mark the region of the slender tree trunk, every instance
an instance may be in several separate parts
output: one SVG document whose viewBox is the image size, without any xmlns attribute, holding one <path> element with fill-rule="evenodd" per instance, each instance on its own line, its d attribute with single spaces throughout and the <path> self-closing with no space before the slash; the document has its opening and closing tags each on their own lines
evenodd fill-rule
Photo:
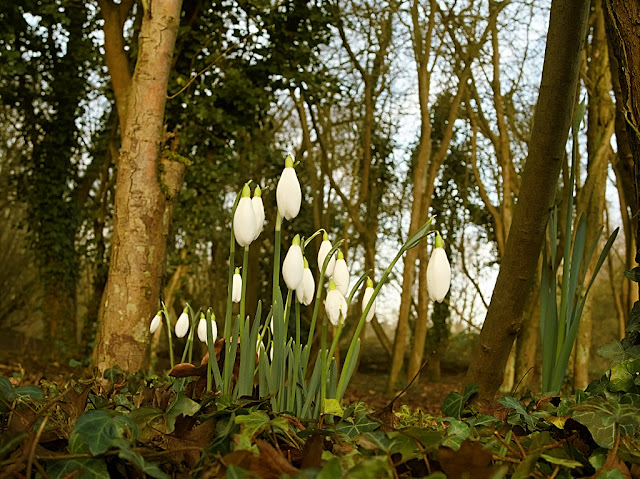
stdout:
<svg viewBox="0 0 640 479">
<path fill-rule="evenodd" d="M 640 0 L 605 0 L 605 16 L 607 35 L 618 65 L 617 74 L 621 94 L 615 96 L 625 121 L 626 136 L 633 161 L 633 170 L 635 181 L 635 196 L 634 201 L 630 203 L 632 211 L 637 211 L 640 204 L 640 85 L 640 73 Z M 640 215 L 635 214 L 636 253 L 635 262 L 640 263 L 640 242 L 638 238 L 640 231 Z M 617 132 L 622 129 L 618 127 Z"/>
<path fill-rule="evenodd" d="M 554 0 L 552 4 L 542 78 L 527 161 L 524 170 L 520 192 L 499 273 L 487 315 L 480 335 L 474 347 L 473 359 L 467 374 L 467 382 L 477 384 L 481 390 L 477 398 L 482 401 L 492 401 L 503 379 L 504 370 L 513 342 L 521 327 L 522 316 L 532 279 L 536 271 L 538 260 L 564 157 L 566 144 L 576 94 L 581 55 L 590 3 L 565 0 Z"/>
<path fill-rule="evenodd" d="M 137 371 L 146 367 L 149 359 L 149 340 L 148 323 L 157 310 L 166 258 L 166 249 L 171 219 L 171 203 L 178 193 L 184 172 L 184 164 L 160 158 L 160 151 L 163 140 L 163 120 L 167 86 L 177 32 L 180 20 L 181 0 L 151 1 L 149 10 L 144 12 L 139 39 L 139 51 L 136 66 L 126 100 L 121 96 L 117 101 L 126 101 L 122 146 L 118 163 L 111 259 L 109 275 L 103 298 L 103 305 L 95 356 L 97 366 L 100 372 L 117 364 L 127 371 Z M 105 32 L 108 26 L 108 18 L 105 13 Z"/>
<path fill-rule="evenodd" d="M 591 42 L 587 49 L 588 59 L 586 81 L 589 94 L 587 128 L 587 150 L 588 156 L 587 177 L 577 199 L 577 219 L 584 213 L 587 220 L 586 238 L 589 243 L 603 224 L 606 184 L 609 161 L 613 154 L 611 140 L 614 130 L 615 113 L 610 94 L 612 88 L 607 47 L 602 0 L 594 0 L 590 23 L 592 27 Z M 576 339 L 575 350 L 573 382 L 574 388 L 585 389 L 589 383 L 589 367 L 592 343 L 592 313 L 593 295 L 587 298 Z M 586 278 L 590 278 L 598 261 L 595 254 L 587 268 Z"/>
</svg>

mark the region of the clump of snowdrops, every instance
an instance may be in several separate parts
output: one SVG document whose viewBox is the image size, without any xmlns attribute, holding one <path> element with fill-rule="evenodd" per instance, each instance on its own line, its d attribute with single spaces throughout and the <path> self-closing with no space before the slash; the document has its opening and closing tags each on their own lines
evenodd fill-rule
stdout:
<svg viewBox="0 0 640 479">
<path fill-rule="evenodd" d="M 436 233 L 435 245 L 427 272 L 427 282 L 431 299 L 442 302 L 449 289 L 451 274 L 440 234 L 431 228 L 432 218 L 407 239 L 376 285 L 366 271 L 350 289 L 351 276 L 341 248 L 342 241 L 332 244 L 326 231 L 320 229 L 307 239 L 296 234 L 281 262 L 281 231 L 284 220 L 293 220 L 300 211 L 302 196 L 292 157 L 288 156 L 276 190 L 277 204 L 272 298 L 269 311 L 263 316 L 263 301 L 258 302 L 254 319 L 245 314 L 248 254 L 251 244 L 257 240 L 264 228 L 265 217 L 261 188 L 256 186 L 252 197 L 249 181 L 237 196 L 233 209 L 233 227 L 230 233 L 228 296 L 223 331 L 224 360 L 221 369 L 216 359 L 208 360 L 207 388 L 235 398 L 257 394 L 261 398 L 269 398 L 274 412 L 287 411 L 301 418 L 311 418 L 341 410 L 340 404 L 357 362 L 360 348 L 360 334 L 365 322 L 371 321 L 375 313 L 377 295 L 396 263 L 407 250 L 417 246 L 430 233 Z M 197 314 L 187 305 L 175 324 L 176 337 L 188 337 L 181 361 L 191 361 L 194 335 L 207 345 L 210 358 L 216 358 L 215 347 L 218 331 L 215 314 L 210 310 Z M 356 292 L 364 285 L 358 324 L 341 367 L 336 361 L 334 353 L 349 310 L 353 305 Z M 171 323 L 165 306 L 151 321 L 150 331 L 155 333 L 165 316 L 173 367 Z M 312 317 L 306 337 L 302 337 L 301 307 L 313 307 Z M 317 327 L 321 329 L 320 351 L 311 365 L 311 347 Z M 241 268 L 234 266 L 236 244 L 243 248 L 243 263 Z M 319 271 L 312 272 L 305 255 L 316 254 Z M 327 331 L 330 322 L 336 329 L 331 345 L 327 345 Z M 238 378 L 234 385 L 231 373 L 240 353 Z M 311 251 L 310 244 L 321 233 L 322 239 L 319 249 Z M 233 302 L 239 303 L 239 314 L 232 316 Z M 281 277 L 286 285 L 286 297 L 282 294 Z M 319 318 L 320 305 L 324 300 L 324 314 Z M 289 321 L 294 321 L 293 334 L 289 333 Z"/>
</svg>

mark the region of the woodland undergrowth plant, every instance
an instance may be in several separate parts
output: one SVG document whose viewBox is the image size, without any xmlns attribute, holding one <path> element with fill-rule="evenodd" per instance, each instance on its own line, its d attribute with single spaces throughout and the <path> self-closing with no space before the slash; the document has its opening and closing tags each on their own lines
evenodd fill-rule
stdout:
<svg viewBox="0 0 640 479">
<path fill-rule="evenodd" d="M 619 227 L 612 233 L 601 252 L 586 288 L 584 288 L 587 272 L 604 227 L 601 227 L 587 248 L 587 225 L 585 213 L 580 216 L 574 235 L 572 222 L 574 201 L 573 195 L 578 149 L 578 130 L 584 116 L 585 106 L 584 101 L 578 110 L 572 130 L 572 160 L 569 185 L 570 191 L 567 202 L 565 238 L 562 262 L 558 260 L 558 214 L 557 207 L 552 211 L 549 221 L 549 246 L 543 248 L 543 261 L 541 278 L 540 307 L 541 314 L 540 327 L 542 354 L 542 393 L 556 394 L 560 392 L 567 369 L 588 293 L 617 235 Z M 562 283 L 557 284 L 558 272 L 562 266 Z"/>
<path fill-rule="evenodd" d="M 443 247 L 440 234 L 431 228 L 432 218 L 407 239 L 375 286 L 367 270 L 349 290 L 350 273 L 340 247 L 342 240 L 332 246 L 326 231 L 320 229 L 307 239 L 296 235 L 281 262 L 281 233 L 283 220 L 292 220 L 299 213 L 302 196 L 292 157 L 288 156 L 276 190 L 277 208 L 275 226 L 273 285 L 270 309 L 264 313 L 262 300 L 258 302 L 255 316 L 251 318 L 245 314 L 249 248 L 262 232 L 265 219 L 260 186 L 256 187 L 252 198 L 249 181 L 236 198 L 233 208 L 233 227 L 230 233 L 228 291 L 222 340 L 216 342 L 218 332 L 215 316 L 211 310 L 200 312 L 197 329 L 199 339 L 207 344 L 209 356 L 207 371 L 207 391 L 216 391 L 232 399 L 256 395 L 262 399 L 268 399 L 274 412 L 288 412 L 300 418 L 313 418 L 325 413 L 335 414 L 342 410 L 340 404 L 356 364 L 360 349 L 360 334 L 365 323 L 374 316 L 377 295 L 395 265 L 406 251 L 417 246 L 430 233 L 437 233 L 436 247 Z M 365 284 L 360 317 L 341 368 L 336 361 L 335 351 L 348 311 L 354 300 L 356 292 Z M 176 324 L 175 334 L 180 337 L 187 336 L 182 362 L 191 362 L 197 314 L 187 305 Z M 450 273 L 447 257 L 438 259 L 437 266 L 430 273 L 430 288 L 436 292 L 433 297 L 441 302 L 449 289 Z M 319 268 L 317 283 L 305 255 L 312 240 L 322 233 L 323 237 L 317 255 Z M 168 313 L 166 307 L 152 319 L 151 332 L 160 326 L 162 312 L 166 318 L 170 351 L 172 334 Z M 301 321 L 301 307 L 314 307 L 307 335 L 303 335 Z M 311 348 L 318 327 L 320 330 L 320 349 L 312 364 Z M 236 244 L 243 248 L 243 265 L 239 268 L 234 265 Z M 329 322 L 337 328 L 330 345 L 327 341 Z M 216 348 L 224 348 L 221 366 L 216 359 Z M 239 313 L 233 317 L 233 302 L 239 303 Z M 239 360 L 239 372 L 236 379 L 233 374 L 234 366 Z M 281 276 L 286 286 L 286 296 L 282 295 Z M 324 297 L 324 315 L 319 317 L 320 307 Z M 171 353 L 172 369 L 175 362 Z"/>
</svg>

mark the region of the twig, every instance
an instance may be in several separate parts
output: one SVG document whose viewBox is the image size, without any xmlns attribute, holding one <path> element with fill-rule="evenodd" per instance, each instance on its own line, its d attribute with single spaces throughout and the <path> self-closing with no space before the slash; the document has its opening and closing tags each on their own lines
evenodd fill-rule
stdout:
<svg viewBox="0 0 640 479">
<path fill-rule="evenodd" d="M 31 448 L 29 453 L 26 471 L 26 477 L 31 479 L 31 472 L 36 448 L 46 424 L 48 421 L 50 416 L 47 415 L 42 421 L 37 431 L 34 439 L 31 445 Z"/>
<path fill-rule="evenodd" d="M 505 441 L 499 433 L 498 431 L 494 431 L 494 434 L 499 441 L 515 456 L 519 456 L 518 455 L 517 451 L 514 450 L 510 444 Z"/>
<path fill-rule="evenodd" d="M 492 460 L 495 461 L 508 462 L 516 464 L 520 464 L 521 460 L 509 457 L 504 457 L 494 454 L 492 456 Z"/>
<path fill-rule="evenodd" d="M 549 478 L 550 479 L 554 479 L 557 475 L 560 469 L 560 465 L 556 465 L 556 466 L 553 472 Z"/>
<path fill-rule="evenodd" d="M 517 445 L 522 455 L 523 459 L 525 459 L 527 455 L 518 439 L 517 434 L 516 436 L 514 433 L 513 438 Z"/>
</svg>

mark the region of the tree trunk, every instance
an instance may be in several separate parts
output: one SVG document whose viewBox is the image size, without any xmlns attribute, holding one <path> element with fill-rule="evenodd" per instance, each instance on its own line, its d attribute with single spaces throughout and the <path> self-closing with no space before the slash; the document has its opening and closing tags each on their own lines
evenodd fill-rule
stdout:
<svg viewBox="0 0 640 479">
<path fill-rule="evenodd" d="M 587 128 L 587 150 L 588 156 L 587 177 L 577 199 L 576 212 L 577 219 L 584 213 L 587 220 L 586 238 L 588 242 L 592 241 L 603 223 L 606 183 L 609 160 L 612 156 L 611 138 L 613 134 L 615 115 L 610 93 L 612 87 L 602 4 L 602 0 L 594 0 L 590 23 L 592 27 L 591 42 L 587 49 L 588 55 L 586 81 L 589 94 Z M 592 306 L 593 296 L 588 296 L 586 302 L 576 339 L 573 381 L 573 388 L 585 389 L 589 383 L 589 367 L 592 343 Z M 598 258 L 595 254 L 587 268 L 586 279 L 592 276 Z"/>
<path fill-rule="evenodd" d="M 467 374 L 467 382 L 477 384 L 480 389 L 478 400 L 491 402 L 503 379 L 504 369 L 514 340 L 520 329 L 525 303 L 536 268 L 564 157 L 566 144 L 576 93 L 581 54 L 589 10 L 589 3 L 564 0 L 554 0 L 552 4 L 541 85 L 534 121 L 528 157 L 523 174 L 519 197 L 514 212 L 512 224 L 493 295 L 481 333 L 474 347 L 473 359 Z"/>
<path fill-rule="evenodd" d="M 181 0 L 151 1 L 150 10 L 144 12 L 139 39 L 139 53 L 130 88 L 125 88 L 129 98 L 117 97 L 116 102 L 126 101 L 126 117 L 124 122 L 122 147 L 118 163 L 114 217 L 114 230 L 109 275 L 103 298 L 102 312 L 94 358 L 99 371 L 118 365 L 129 372 L 146 368 L 149 358 L 149 340 L 148 323 L 157 311 L 166 257 L 166 249 L 172 210 L 171 205 L 179 190 L 184 172 L 184 164 L 160 157 L 160 150 L 163 140 L 163 119 L 168 78 L 172 62 L 172 55 L 180 19 Z M 108 17 L 105 13 L 105 33 L 108 27 Z M 113 79 L 116 74 L 109 69 Z M 123 111 L 119 104 L 119 114 Z"/>
<path fill-rule="evenodd" d="M 640 205 L 640 82 L 636 79 L 640 78 L 640 13 L 640 0 L 605 0 L 605 18 L 607 35 L 612 51 L 611 62 L 615 61 L 617 65 L 616 74 L 612 75 L 614 82 L 619 123 L 616 127 L 616 136 L 620 140 L 618 161 L 623 161 L 625 169 L 630 169 L 629 155 L 633 161 L 632 177 L 635 178 L 633 198 L 627 202 L 635 219 L 632 230 L 635 235 L 635 263 L 640 262 L 640 242 L 638 237 L 640 233 L 640 217 L 637 213 Z M 636 296 L 640 287 L 639 283 L 634 295 L 628 296 Z M 621 155 L 622 151 L 626 151 L 627 155 Z M 631 188 L 627 187 L 627 193 Z"/>
</svg>

